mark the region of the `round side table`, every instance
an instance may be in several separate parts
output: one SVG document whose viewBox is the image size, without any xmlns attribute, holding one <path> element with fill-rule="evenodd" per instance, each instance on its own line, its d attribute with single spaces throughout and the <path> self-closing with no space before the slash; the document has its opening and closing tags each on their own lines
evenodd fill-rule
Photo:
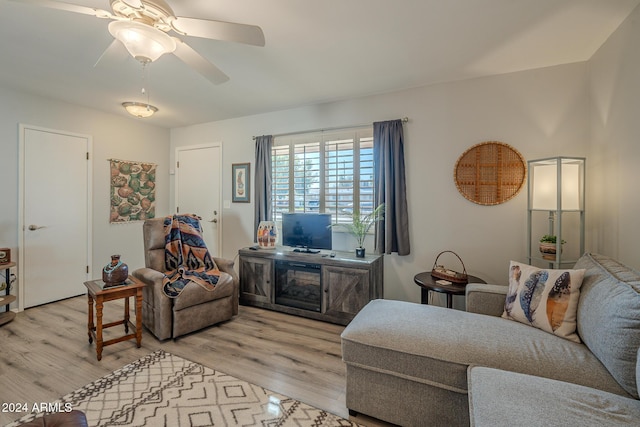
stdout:
<svg viewBox="0 0 640 427">
<path fill-rule="evenodd" d="M 431 276 L 431 271 L 427 272 L 421 272 L 414 276 L 414 282 L 421 287 L 421 304 L 428 304 L 428 295 L 429 291 L 432 291 L 446 294 L 447 298 L 447 308 L 452 308 L 453 295 L 465 295 L 466 284 L 457 284 L 453 283 L 449 285 L 443 285 L 436 283 L 437 279 Z M 468 275 L 468 279 L 469 283 L 486 283 L 485 281 L 475 276 Z"/>
</svg>

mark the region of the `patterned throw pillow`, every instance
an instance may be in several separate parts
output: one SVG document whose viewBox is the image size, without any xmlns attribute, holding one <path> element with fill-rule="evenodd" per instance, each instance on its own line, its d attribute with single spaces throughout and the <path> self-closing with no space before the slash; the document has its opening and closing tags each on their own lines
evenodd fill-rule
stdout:
<svg viewBox="0 0 640 427">
<path fill-rule="evenodd" d="M 576 320 L 578 300 L 585 270 L 566 270 L 542 269 L 513 261 L 511 261 L 509 272 L 509 287 L 502 317 L 524 323 L 566 339 L 579 343 L 580 340 L 576 332 Z"/>
</svg>

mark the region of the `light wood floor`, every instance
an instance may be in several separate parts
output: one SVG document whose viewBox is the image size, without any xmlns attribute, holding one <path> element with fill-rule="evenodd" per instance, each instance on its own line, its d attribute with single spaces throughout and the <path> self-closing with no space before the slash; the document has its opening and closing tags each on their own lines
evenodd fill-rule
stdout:
<svg viewBox="0 0 640 427">
<path fill-rule="evenodd" d="M 341 359 L 340 334 L 345 327 L 251 307 L 240 306 L 240 313 L 232 320 L 174 340 L 159 341 L 145 329 L 141 348 L 137 349 L 133 340 L 104 347 L 102 361 L 96 360 L 95 344 L 88 344 L 87 327 L 87 300 L 85 295 L 25 310 L 18 314 L 13 322 L 0 327 L 0 403 L 27 403 L 30 407 L 35 403 L 52 401 L 153 351 L 159 349 L 196 362 L 347 418 L 348 414 L 345 405 L 345 368 Z M 105 303 L 103 324 L 122 319 L 123 305 L 121 301 Z M 25 414 L 0 412 L 0 426 L 12 421 Z M 122 327 L 118 326 L 105 331 L 105 339 L 121 334 Z M 351 420 L 369 425 L 385 425 L 378 421 L 360 417 Z"/>
</svg>

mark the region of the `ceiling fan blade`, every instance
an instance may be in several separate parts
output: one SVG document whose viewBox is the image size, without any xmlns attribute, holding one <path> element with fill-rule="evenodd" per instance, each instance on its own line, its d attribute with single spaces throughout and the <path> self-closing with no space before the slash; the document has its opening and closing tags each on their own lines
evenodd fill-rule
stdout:
<svg viewBox="0 0 640 427">
<path fill-rule="evenodd" d="M 102 18 L 113 18 L 113 15 L 109 12 L 105 10 L 92 8 L 79 5 L 51 0 L 10 0 L 10 1 L 54 9 L 95 16 Z"/>
<path fill-rule="evenodd" d="M 229 77 L 217 67 L 202 56 L 181 40 L 174 37 L 177 46 L 175 51 L 173 53 L 186 64 L 191 67 L 214 84 L 220 84 L 229 80 Z"/>
<path fill-rule="evenodd" d="M 108 61 L 109 62 L 121 62 L 127 59 L 129 55 L 124 46 L 119 40 L 115 39 L 113 41 L 102 54 L 98 59 L 94 65 L 94 68 L 97 67 L 100 62 Z"/>
<path fill-rule="evenodd" d="M 258 46 L 265 46 L 265 40 L 263 32 L 261 28 L 257 26 L 221 21 L 182 17 L 178 17 L 171 22 L 174 30 L 184 35 L 210 39 L 235 42 Z"/>
</svg>

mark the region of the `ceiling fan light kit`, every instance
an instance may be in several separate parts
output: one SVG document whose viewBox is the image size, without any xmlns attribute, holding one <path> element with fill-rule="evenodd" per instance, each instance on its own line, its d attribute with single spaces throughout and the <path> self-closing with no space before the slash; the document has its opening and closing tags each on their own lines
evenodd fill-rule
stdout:
<svg viewBox="0 0 640 427">
<path fill-rule="evenodd" d="M 112 12 L 57 0 L 12 0 L 16 2 L 114 20 L 108 24 L 109 33 L 124 45 L 130 55 L 143 65 L 143 86 L 142 93 L 147 95 L 147 103 L 135 102 L 123 102 L 122 106 L 133 116 L 143 118 L 152 116 L 158 109 L 148 103 L 149 96 L 144 87 L 144 74 L 146 65 L 156 60 L 166 53 L 172 53 L 179 59 L 214 84 L 220 84 L 229 80 L 228 76 L 214 64 L 194 50 L 183 39 L 167 34 L 173 31 L 181 36 L 228 41 L 257 46 L 265 46 L 263 30 L 257 26 L 214 20 L 176 16 L 166 0 L 109 0 Z M 98 61 L 113 50 L 112 46 L 119 46 L 114 41 Z"/>
<path fill-rule="evenodd" d="M 114 21 L 108 24 L 109 32 L 124 45 L 129 53 L 136 59 L 141 62 L 145 63 L 154 61 L 164 54 L 174 52 L 176 48 L 176 42 L 166 33 L 151 26 L 133 21 Z"/>
<path fill-rule="evenodd" d="M 144 103 L 136 102 L 123 102 L 122 105 L 126 110 L 130 114 L 136 117 L 141 118 L 146 118 L 151 116 L 158 111 L 158 108 L 152 105 Z"/>
</svg>

